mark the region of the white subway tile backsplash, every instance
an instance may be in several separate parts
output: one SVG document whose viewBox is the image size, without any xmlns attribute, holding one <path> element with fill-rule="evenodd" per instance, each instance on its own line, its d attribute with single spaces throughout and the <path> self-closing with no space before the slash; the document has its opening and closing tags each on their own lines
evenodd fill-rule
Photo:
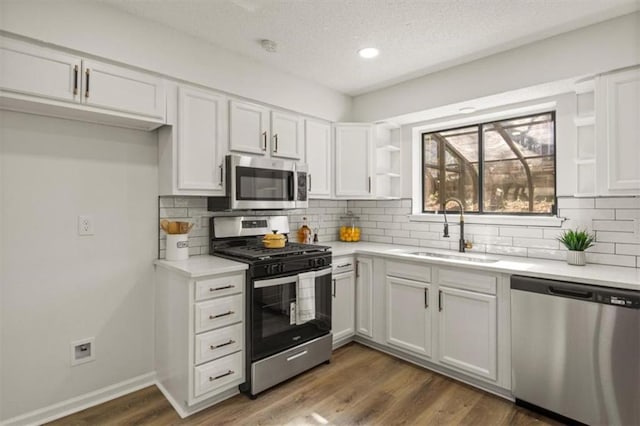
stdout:
<svg viewBox="0 0 640 426">
<path fill-rule="evenodd" d="M 598 219 L 602 220 L 611 219 L 615 219 L 615 211 L 612 209 L 574 209 L 571 208 L 567 209 L 559 209 L 559 215 L 570 218 L 568 222 L 575 221 L 593 220 Z M 568 227 L 573 227 L 572 223 L 568 223 Z"/>
<path fill-rule="evenodd" d="M 385 235 L 388 235 L 394 237 L 402 237 L 407 238 L 411 236 L 411 235 L 410 231 L 406 230 L 389 229 L 385 230 Z"/>
<path fill-rule="evenodd" d="M 535 238 L 531 238 L 513 237 L 513 244 L 514 246 L 530 248 L 553 249 L 558 249 L 560 244 L 557 240 L 549 239 Z"/>
<path fill-rule="evenodd" d="M 383 243 L 393 243 L 393 241 L 392 237 L 388 236 L 381 236 L 373 235 L 369 237 L 368 241 L 372 242 Z"/>
<path fill-rule="evenodd" d="M 174 197 L 174 207 L 193 207 L 204 208 L 206 211 L 207 203 L 207 199 L 204 197 Z"/>
<path fill-rule="evenodd" d="M 621 244 L 615 244 L 615 253 L 617 254 L 628 255 L 640 256 L 640 244 L 625 244 L 619 243 Z"/>
<path fill-rule="evenodd" d="M 631 220 L 594 220 L 592 230 L 605 231 L 630 232 L 634 232 L 634 222 Z"/>
<path fill-rule="evenodd" d="M 479 236 L 474 236 L 474 242 L 490 245 L 494 245 L 509 246 L 513 245 L 513 237 L 491 236 L 477 235 Z"/>
<path fill-rule="evenodd" d="M 523 237 L 538 238 L 543 238 L 543 230 L 538 228 L 513 227 L 500 227 L 499 234 L 501 236 Z"/>
<path fill-rule="evenodd" d="M 425 240 L 421 239 L 420 241 L 419 239 L 419 246 L 421 247 L 425 247 L 441 249 L 451 249 L 451 245 L 448 241 L 436 240 Z"/>
<path fill-rule="evenodd" d="M 566 258 L 566 250 L 539 249 L 535 248 L 529 248 L 527 251 L 528 257 L 555 260 L 562 260 Z"/>
<path fill-rule="evenodd" d="M 187 216 L 188 215 L 187 210 L 187 208 L 160 208 L 160 218 L 182 218 Z"/>
<path fill-rule="evenodd" d="M 596 208 L 619 209 L 640 209 L 640 197 L 612 197 L 610 198 L 596 198 L 595 202 Z"/>
<path fill-rule="evenodd" d="M 393 244 L 405 245 L 414 246 L 418 246 L 419 244 L 419 240 L 417 239 L 409 238 L 397 237 L 393 237 Z"/>
<path fill-rule="evenodd" d="M 601 242 L 624 243 L 636 244 L 640 244 L 640 242 L 637 238 L 633 233 L 618 232 L 600 231 L 596 231 L 596 241 Z"/>
<path fill-rule="evenodd" d="M 473 242 L 474 248 L 469 252 L 512 255 L 559 260 L 566 258 L 566 250 L 556 239 L 562 231 L 570 228 L 583 227 L 595 232 L 596 244 L 586 252 L 589 263 L 595 263 L 639 267 L 640 263 L 640 239 L 635 236 L 633 219 L 640 220 L 640 197 L 579 198 L 562 197 L 558 199 L 559 216 L 568 218 L 561 228 L 554 227 L 469 224 L 465 224 L 465 239 Z M 339 227 L 346 224 L 342 218 L 348 210 L 360 217 L 358 224 L 362 231 L 361 240 L 366 241 L 410 245 L 428 248 L 457 250 L 459 234 L 457 216 L 450 220 L 450 238 L 442 238 L 443 222 L 410 222 L 412 200 L 310 200 L 309 209 L 282 211 L 251 212 L 258 215 L 272 215 L 285 214 L 290 217 L 290 226 L 292 231 L 298 228 L 305 216 L 313 229 L 317 228 L 320 242 L 338 240 Z M 209 212 L 206 208 L 206 197 L 159 197 L 159 213 L 161 218 L 190 221 L 197 224 L 190 233 L 190 254 L 207 254 L 209 245 L 209 217 L 215 215 L 237 215 L 235 212 Z M 166 242 L 164 232 L 159 231 L 159 255 L 163 259 Z"/>
<path fill-rule="evenodd" d="M 572 198 L 566 197 L 568 198 L 558 198 L 558 209 L 570 208 L 585 209 L 590 209 L 595 208 L 595 202 L 593 198 Z"/>
<path fill-rule="evenodd" d="M 501 245 L 486 244 L 486 252 L 488 253 L 505 255 L 527 257 L 527 248 Z"/>
</svg>

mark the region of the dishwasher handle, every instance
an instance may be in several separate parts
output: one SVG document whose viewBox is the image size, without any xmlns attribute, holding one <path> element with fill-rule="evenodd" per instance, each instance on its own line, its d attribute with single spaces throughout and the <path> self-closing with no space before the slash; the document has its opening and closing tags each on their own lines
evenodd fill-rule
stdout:
<svg viewBox="0 0 640 426">
<path fill-rule="evenodd" d="M 594 293 L 590 291 L 585 291 L 553 286 L 548 286 L 548 293 L 552 295 L 556 295 L 569 297 L 590 300 L 592 300 Z"/>
</svg>

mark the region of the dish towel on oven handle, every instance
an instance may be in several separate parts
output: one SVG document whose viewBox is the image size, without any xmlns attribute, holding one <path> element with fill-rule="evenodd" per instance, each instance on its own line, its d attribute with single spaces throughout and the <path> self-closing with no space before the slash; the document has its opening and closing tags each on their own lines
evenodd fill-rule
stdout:
<svg viewBox="0 0 640 426">
<path fill-rule="evenodd" d="M 315 272 L 311 271 L 311 272 L 302 273 L 298 275 L 296 313 L 296 324 L 298 325 L 306 323 L 308 321 L 315 319 L 316 312 L 315 309 Z"/>
</svg>

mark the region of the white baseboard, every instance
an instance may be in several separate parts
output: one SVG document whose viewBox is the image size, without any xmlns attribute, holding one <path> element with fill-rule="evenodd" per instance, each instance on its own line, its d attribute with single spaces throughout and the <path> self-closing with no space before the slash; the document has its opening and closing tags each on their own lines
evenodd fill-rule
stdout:
<svg viewBox="0 0 640 426">
<path fill-rule="evenodd" d="M 149 386 L 155 384 L 156 372 L 151 372 L 116 384 L 76 397 L 27 413 L 2 421 L 0 421 L 0 426 L 38 425 L 58 419 L 85 409 L 108 401 Z"/>
<path fill-rule="evenodd" d="M 193 405 L 189 407 L 185 407 L 176 401 L 173 397 L 158 380 L 154 383 L 181 418 L 185 418 L 200 411 L 207 409 L 216 404 L 239 394 L 239 391 L 237 386 L 219 394 L 214 397 Z"/>
</svg>

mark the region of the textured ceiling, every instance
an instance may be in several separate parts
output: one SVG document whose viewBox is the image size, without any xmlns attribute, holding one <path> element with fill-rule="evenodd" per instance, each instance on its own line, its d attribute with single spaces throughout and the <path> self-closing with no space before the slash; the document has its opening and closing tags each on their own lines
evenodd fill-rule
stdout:
<svg viewBox="0 0 640 426">
<path fill-rule="evenodd" d="M 229 50 L 350 95 L 356 95 L 494 53 L 631 12 L 639 8 L 639 0 L 101 0 L 102 2 L 140 17 L 161 23 Z M 356 51 L 365 46 L 377 46 L 381 52 L 379 57 L 367 61 L 358 57 Z M 278 43 L 278 53 L 267 53 L 260 46 L 260 39 L 271 39 Z"/>
</svg>

